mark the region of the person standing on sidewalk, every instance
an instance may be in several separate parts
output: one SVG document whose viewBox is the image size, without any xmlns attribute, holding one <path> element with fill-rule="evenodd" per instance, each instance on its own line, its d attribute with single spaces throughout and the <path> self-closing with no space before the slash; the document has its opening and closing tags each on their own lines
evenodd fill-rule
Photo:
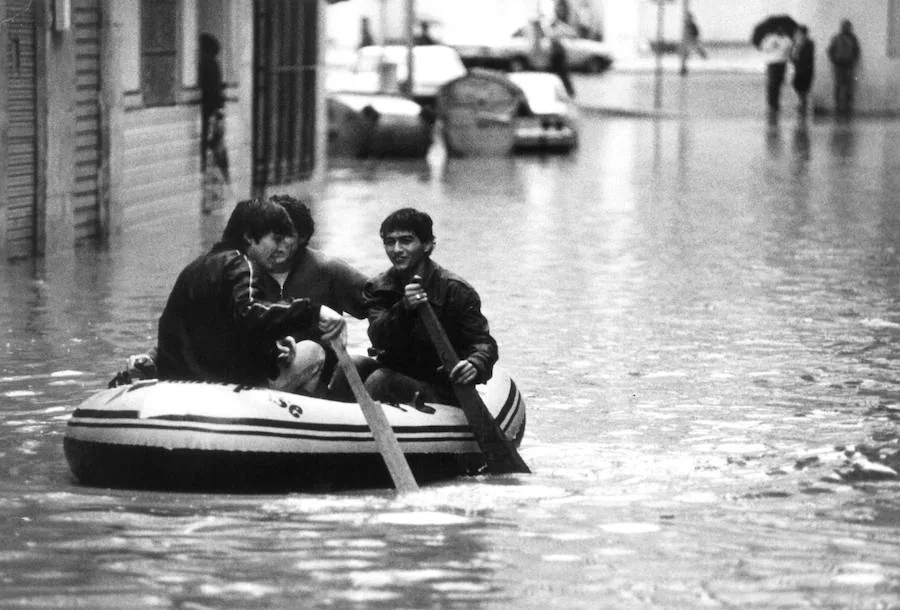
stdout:
<svg viewBox="0 0 900 610">
<path fill-rule="evenodd" d="M 794 74 L 792 84 L 798 96 L 798 111 L 800 115 L 805 116 L 807 112 L 808 97 L 814 74 L 815 48 L 814 42 L 808 37 L 808 28 L 803 25 L 799 25 L 795 33 L 794 43 L 791 53 L 791 58 Z"/>
<path fill-rule="evenodd" d="M 858 40 L 853 31 L 851 22 L 845 18 L 840 25 L 840 31 L 831 39 L 828 49 L 828 55 L 834 69 L 834 88 L 835 110 L 838 115 L 848 115 L 852 113 L 856 66 L 860 57 L 860 48 Z"/>
<path fill-rule="evenodd" d="M 780 98 L 781 90 L 785 76 L 786 67 L 791 55 L 792 41 L 784 30 L 780 29 L 768 35 L 762 40 L 761 49 L 766 55 L 767 70 L 766 75 L 766 85 L 767 105 L 771 114 L 777 114 L 780 109 Z"/>
</svg>

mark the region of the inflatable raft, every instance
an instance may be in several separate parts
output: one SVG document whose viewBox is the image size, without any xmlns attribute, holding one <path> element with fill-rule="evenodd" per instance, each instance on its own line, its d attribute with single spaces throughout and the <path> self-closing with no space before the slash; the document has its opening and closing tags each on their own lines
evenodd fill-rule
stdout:
<svg viewBox="0 0 900 610">
<path fill-rule="evenodd" d="M 76 408 L 67 425 L 63 448 L 72 473 L 85 485 L 139 488 L 248 491 L 392 486 L 390 478 L 359 406 L 355 403 L 337 402 L 264 389 L 202 383 L 148 380 L 96 392 Z M 419 483 L 479 472 L 484 462 L 460 407 L 431 403 L 434 413 L 404 405 L 382 407 Z M 491 380 L 477 389 L 505 434 L 517 445 L 525 431 L 525 403 L 512 378 L 497 367 Z"/>
</svg>

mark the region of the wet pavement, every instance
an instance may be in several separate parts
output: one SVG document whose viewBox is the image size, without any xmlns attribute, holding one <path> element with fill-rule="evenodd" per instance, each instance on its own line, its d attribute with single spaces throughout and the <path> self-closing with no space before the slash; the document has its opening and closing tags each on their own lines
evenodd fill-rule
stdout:
<svg viewBox="0 0 900 610">
<path fill-rule="evenodd" d="M 900 481 L 885 469 L 898 454 L 900 302 L 897 193 L 900 189 L 900 125 L 881 121 L 798 120 L 789 114 L 771 124 L 757 111 L 726 112 L 697 115 L 694 96 L 750 87 L 754 75 L 723 76 L 703 92 L 688 90 L 689 112 L 661 120 L 586 112 L 580 148 L 570 156 L 528 155 L 489 160 L 453 159 L 443 168 L 422 161 L 336 160 L 316 209 L 316 244 L 373 274 L 387 266 L 376 232 L 383 216 L 410 204 L 433 213 L 437 238 L 436 260 L 467 277 L 480 293 L 505 366 L 525 393 L 529 422 L 521 450 L 534 475 L 456 480 L 398 499 L 390 491 L 248 496 L 155 493 L 85 488 L 71 481 L 60 446 L 67 416 L 78 402 L 105 383 L 126 357 L 152 343 L 158 314 L 178 270 L 222 231 L 223 216 L 200 217 L 186 207 L 107 248 L 83 248 L 71 259 L 0 266 L 0 410 L 4 415 L 0 432 L 0 606 L 84 607 L 576 608 L 888 608 L 900 605 Z M 605 92 L 615 73 L 575 84 Z M 351 348 L 365 347 L 365 326 L 352 322 Z M 649 86 L 645 75 L 630 76 L 641 92 Z"/>
<path fill-rule="evenodd" d="M 707 60 L 691 57 L 687 63 L 688 73 L 680 74 L 681 60 L 677 55 L 669 54 L 663 55 L 659 64 L 655 56 L 645 54 L 618 60 L 614 69 L 600 76 L 574 74 L 577 103 L 586 112 L 611 116 L 677 118 L 716 118 L 757 117 L 766 114 L 764 65 L 757 49 L 748 47 L 709 48 Z M 796 116 L 796 97 L 787 81 L 782 90 L 783 119 Z"/>
</svg>

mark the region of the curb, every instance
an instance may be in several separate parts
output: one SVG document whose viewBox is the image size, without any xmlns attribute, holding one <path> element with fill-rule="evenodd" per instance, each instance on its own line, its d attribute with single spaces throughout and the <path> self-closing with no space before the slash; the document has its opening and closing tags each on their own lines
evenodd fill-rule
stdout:
<svg viewBox="0 0 900 610">
<path fill-rule="evenodd" d="M 586 106 L 578 106 L 580 112 L 587 114 L 612 117 L 617 118 L 633 118 L 656 119 L 675 119 L 684 116 L 680 113 L 673 113 L 664 111 L 635 109 L 616 107 Z"/>
</svg>

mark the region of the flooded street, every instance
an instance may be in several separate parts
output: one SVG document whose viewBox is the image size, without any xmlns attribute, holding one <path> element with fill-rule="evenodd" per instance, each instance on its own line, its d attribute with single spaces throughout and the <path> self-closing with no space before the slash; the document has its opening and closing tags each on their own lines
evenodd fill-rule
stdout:
<svg viewBox="0 0 900 610">
<path fill-rule="evenodd" d="M 433 214 L 437 242 L 434 259 L 470 280 L 479 292 L 505 367 L 526 395 L 529 421 L 521 451 L 533 475 L 456 480 L 398 498 L 391 491 L 253 496 L 161 493 L 84 488 L 72 480 L 61 448 L 66 419 L 78 402 L 104 386 L 128 356 L 154 344 L 157 319 L 178 270 L 219 236 L 225 217 L 195 217 L 193 204 L 105 249 L 82 248 L 73 259 L 0 265 L 0 535 L 0 607 L 177 608 L 900 608 L 900 484 L 870 464 L 871 447 L 890 457 L 899 447 L 900 213 L 900 124 L 874 121 L 797 123 L 790 115 L 774 126 L 756 118 L 650 120 L 584 115 L 580 149 L 572 155 L 452 161 L 441 171 L 420 160 L 335 162 L 316 210 L 315 245 L 375 274 L 388 266 L 377 233 L 382 218 L 397 207 L 415 206 Z M 351 348 L 365 349 L 365 324 L 351 321 Z"/>
</svg>

